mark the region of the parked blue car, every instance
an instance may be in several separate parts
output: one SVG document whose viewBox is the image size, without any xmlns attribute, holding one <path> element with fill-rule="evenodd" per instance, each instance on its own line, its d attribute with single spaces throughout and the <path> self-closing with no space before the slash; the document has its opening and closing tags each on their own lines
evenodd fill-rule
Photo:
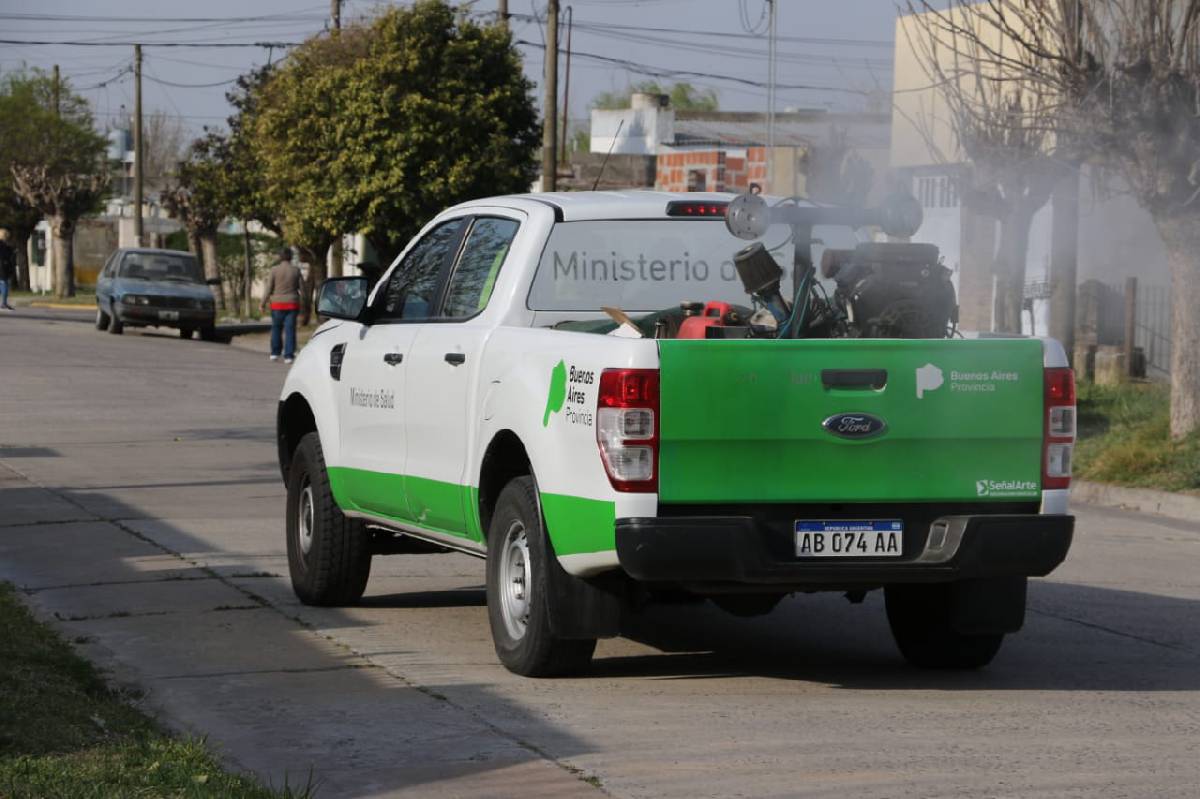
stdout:
<svg viewBox="0 0 1200 799">
<path fill-rule="evenodd" d="M 212 340 L 215 333 L 215 302 L 200 265 L 193 255 L 183 251 L 139 248 L 122 248 L 113 253 L 99 275 L 96 288 L 97 311 L 96 328 L 120 335 L 126 327 L 158 326 L 178 329 L 182 338 L 191 338 L 197 331 L 203 340 Z"/>
</svg>

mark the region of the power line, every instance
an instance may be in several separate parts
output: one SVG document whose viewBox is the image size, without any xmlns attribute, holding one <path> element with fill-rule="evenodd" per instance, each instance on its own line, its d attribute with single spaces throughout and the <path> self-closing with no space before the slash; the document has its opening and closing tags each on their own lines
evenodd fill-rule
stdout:
<svg viewBox="0 0 1200 799">
<path fill-rule="evenodd" d="M 614 23 L 580 20 L 575 22 L 576 26 L 648 33 L 662 33 L 678 35 L 704 36 L 731 39 L 745 39 L 761 41 L 762 37 L 750 34 L 722 31 L 679 28 L 626 25 Z M 851 46 L 874 47 L 893 49 L 894 43 L 887 40 L 855 39 L 849 38 L 784 36 L 777 36 L 779 42 L 829 46 Z M 509 17 L 532 20 L 537 19 L 532 15 L 513 12 Z"/>
<path fill-rule="evenodd" d="M 285 48 L 298 46 L 304 42 L 268 41 L 242 43 L 230 42 L 160 42 L 144 43 L 144 47 L 171 48 Z M 135 46 L 143 43 L 131 41 L 110 42 L 82 41 L 57 41 L 0 39 L 0 44 L 13 45 L 48 46 L 114 47 L 126 47 Z"/>
<path fill-rule="evenodd" d="M 758 88 L 765 88 L 766 82 L 732 76 L 687 70 L 669 69 L 597 54 L 574 51 L 573 56 L 616 65 L 638 74 L 664 78 L 695 77 L 725 81 Z M 867 95 L 867 91 L 843 87 L 803 84 L 777 84 L 777 88 L 800 91 L 826 91 L 859 95 Z M 545 45 L 535 42 L 517 39 L 516 44 L 541 50 L 545 50 Z"/>
<path fill-rule="evenodd" d="M 211 88 L 231 84 L 240 79 L 237 77 L 217 82 L 198 84 L 192 84 L 180 83 L 164 80 L 143 72 L 144 78 L 158 84 L 175 88 Z"/>
</svg>

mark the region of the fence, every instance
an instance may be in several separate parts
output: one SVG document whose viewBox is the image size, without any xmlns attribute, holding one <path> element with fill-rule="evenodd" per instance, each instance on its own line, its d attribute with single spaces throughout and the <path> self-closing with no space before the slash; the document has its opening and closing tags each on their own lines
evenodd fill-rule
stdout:
<svg viewBox="0 0 1200 799">
<path fill-rule="evenodd" d="M 1135 346 L 1141 348 L 1145 354 L 1148 377 L 1168 376 L 1170 372 L 1171 346 L 1171 293 L 1168 286 L 1143 285 L 1139 283 L 1137 291 L 1135 340 Z"/>
<path fill-rule="evenodd" d="M 1168 286 L 1142 284 L 1136 283 L 1136 301 L 1134 305 L 1134 346 L 1140 348 L 1145 357 L 1146 377 L 1169 377 L 1171 352 L 1171 294 Z M 1124 346 L 1127 307 L 1126 286 L 1107 284 L 1093 280 L 1080 283 L 1077 307 L 1077 341 L 1102 346 Z"/>
</svg>

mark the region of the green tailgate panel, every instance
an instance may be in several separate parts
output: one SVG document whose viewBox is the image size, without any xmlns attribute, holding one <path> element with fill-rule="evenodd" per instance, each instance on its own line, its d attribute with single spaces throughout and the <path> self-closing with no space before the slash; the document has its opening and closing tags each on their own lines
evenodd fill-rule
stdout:
<svg viewBox="0 0 1200 799">
<path fill-rule="evenodd" d="M 1008 501 L 1040 498 L 1041 449 L 1043 416 L 1043 352 L 1037 339 L 835 340 L 661 340 L 661 447 L 659 499 L 663 502 L 866 502 L 955 500 Z M 858 441 L 837 437 L 821 427 L 825 419 L 839 413 L 867 413 L 885 421 L 887 430 L 875 437 Z M 825 388 L 822 370 L 882 370 L 888 371 L 885 388 Z"/>
</svg>

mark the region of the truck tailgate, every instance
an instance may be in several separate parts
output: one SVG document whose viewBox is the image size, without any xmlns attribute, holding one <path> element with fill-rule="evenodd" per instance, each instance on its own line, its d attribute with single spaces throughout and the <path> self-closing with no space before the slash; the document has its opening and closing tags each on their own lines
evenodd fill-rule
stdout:
<svg viewBox="0 0 1200 799">
<path fill-rule="evenodd" d="M 1043 351 L 1037 339 L 898 340 L 831 339 L 827 340 L 660 340 L 661 426 L 659 500 L 666 503 L 857 502 L 1036 499 L 1040 494 L 1043 423 Z"/>
</svg>

